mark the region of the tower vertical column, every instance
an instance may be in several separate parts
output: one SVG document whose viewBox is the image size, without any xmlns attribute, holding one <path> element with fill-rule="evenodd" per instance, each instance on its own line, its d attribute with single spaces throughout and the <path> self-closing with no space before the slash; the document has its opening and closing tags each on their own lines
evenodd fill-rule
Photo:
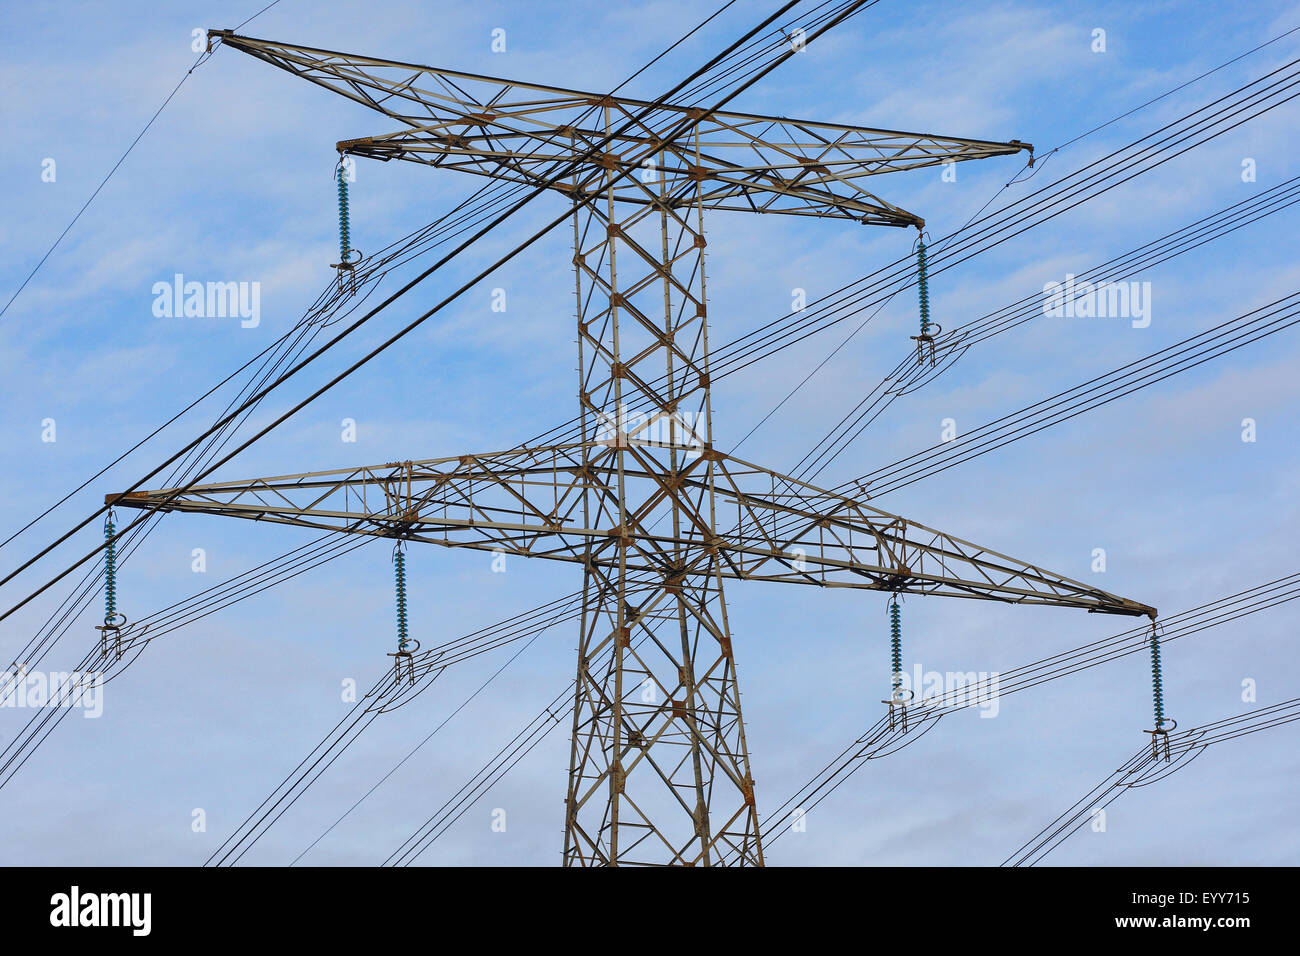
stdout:
<svg viewBox="0 0 1300 956">
<path fill-rule="evenodd" d="M 646 204 L 613 204 L 609 188 L 599 205 L 575 213 L 580 384 L 587 525 L 607 531 L 588 551 L 603 562 L 585 568 L 584 609 L 580 634 L 564 855 L 566 864 L 653 865 L 762 864 L 761 842 L 714 533 L 713 470 L 704 285 L 704 239 L 696 183 L 657 172 L 654 184 L 643 183 Z M 628 551 L 659 569 L 651 578 L 627 575 Z M 671 544 L 650 544 L 644 532 L 671 530 Z M 685 475 L 696 480 L 693 492 L 681 486 Z"/>
</svg>

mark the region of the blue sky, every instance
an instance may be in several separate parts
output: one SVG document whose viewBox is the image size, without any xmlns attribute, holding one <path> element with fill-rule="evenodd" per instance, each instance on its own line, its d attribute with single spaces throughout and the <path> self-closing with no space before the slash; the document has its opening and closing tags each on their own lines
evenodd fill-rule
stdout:
<svg viewBox="0 0 1300 956">
<path fill-rule="evenodd" d="M 389 131 L 385 119 L 228 48 L 199 68 L 1 321 L 0 526 L 6 536 L 288 329 L 334 275 L 336 211 L 331 178 L 337 140 Z M 389 547 L 380 542 L 158 641 L 106 692 L 103 718 L 66 721 L 0 796 L 8 819 L 24 821 L 0 851 L 0 863 L 199 864 L 341 715 L 340 681 L 368 684 L 386 667 L 393 639 Z M 1174 613 L 1296 570 L 1298 345 L 1294 329 L 881 499 L 878 506 Z M 735 109 L 1036 144 L 1040 154 L 1299 24 L 1297 3 L 901 3 L 884 0 L 744 94 Z M 1004 700 L 996 720 L 957 713 L 906 751 L 865 768 L 770 854 L 776 864 L 996 864 L 1149 739 L 1148 665 L 1134 656 Z M 575 414 L 570 238 L 562 231 L 543 240 L 404 341 L 222 468 L 222 477 L 258 476 L 505 448 Z M 236 25 L 261 4 L 126 3 L 0 10 L 6 136 L 0 146 L 8 202 L 0 223 L 0 293 L 6 301 L 191 63 L 191 30 Z M 1296 290 L 1292 209 L 1142 274 L 1153 292 L 1150 328 L 1115 319 L 1039 320 L 981 347 L 926 389 L 898 402 L 817 480 L 827 487 L 937 442 L 943 418 L 971 428 Z M 255 36 L 600 91 L 614 87 L 717 5 L 685 2 L 282 3 L 244 30 Z M 888 685 L 885 595 L 742 585 L 727 592 L 760 810 L 777 805 L 879 716 Z M 935 318 L 949 326 L 977 317 L 1298 174 L 1293 102 L 934 279 Z M 1300 846 L 1290 815 L 1300 763 L 1292 730 L 1286 727 L 1213 749 L 1187 769 L 1114 805 L 1106 833 L 1078 833 L 1048 861 L 1089 864 L 1293 864 Z M 303 861 L 370 865 L 382 859 L 572 678 L 574 632 L 545 633 Z M 907 253 L 912 234 L 835 222 L 716 215 L 708 222 L 711 335 L 719 343 L 787 313 L 793 287 L 816 298 Z M 904 610 L 908 660 L 939 671 L 1000 671 L 1122 630 L 1125 621 L 1062 610 L 911 599 Z M 1300 693 L 1292 604 L 1172 644 L 1166 652 L 1168 708 L 1184 727 L 1242 711 L 1242 680 L 1257 681 L 1259 706 Z M 414 704 L 377 722 L 249 856 L 256 863 L 288 862 L 510 657 L 503 651 L 450 670 Z M 568 746 L 562 730 L 537 749 L 421 859 L 424 864 L 557 864 Z M 198 516 L 168 516 L 120 573 L 121 608 L 135 618 L 305 542 L 305 533 Z M 494 575 L 490 555 L 415 549 L 410 556 L 413 631 L 428 646 L 577 589 L 574 568 L 514 561 Z M 898 296 L 743 446 L 742 457 L 785 470 L 911 347 L 916 303 Z M 427 223 L 481 185 L 449 172 L 361 162 L 353 192 L 354 244 L 375 249 Z M 1061 151 L 1032 182 L 1038 187 L 1299 56 L 1298 33 Z M 254 417 L 262 425 L 562 209 L 550 196 L 379 319 Z M 842 340 L 841 326 L 726 379 L 713 390 L 716 443 L 734 444 Z M 928 169 L 879 180 L 884 197 L 924 216 L 936 237 L 959 227 L 1022 167 L 1018 158 L 960 166 L 956 183 Z M 0 553 L 5 571 L 197 433 L 218 409 L 207 404 L 138 452 Z M 154 316 L 152 286 L 179 272 L 196 279 L 261 283 L 261 323 Z M 629 93 L 653 98 L 776 5 L 749 2 L 637 80 Z M 0 625 L 0 653 L 15 654 L 65 591 L 60 588 Z M 94 526 L 5 590 L 6 605 L 98 542 Z M 60 644 L 49 665 L 70 666 L 95 639 L 93 607 Z M 6 743 L 26 714 L 0 710 Z M 508 312 L 491 312 L 491 288 L 508 290 Z M 357 442 L 340 441 L 342 419 L 357 421 Z M 1096 547 L 1108 552 L 1104 575 L 1089 570 Z M 507 810 L 506 833 L 490 829 L 492 809 Z M 1257 421 L 1258 441 L 1240 441 L 1245 417 Z M 506 30 L 507 51 L 491 52 L 492 29 Z M 190 570 L 196 547 L 207 552 L 207 574 Z M 1257 181 L 1242 182 L 1242 159 L 1256 160 Z M 193 809 L 206 811 L 207 832 L 192 832 Z M 40 440 L 46 418 L 57 422 L 57 442 Z M 1106 30 L 1106 52 L 1090 50 L 1095 28 Z"/>
</svg>

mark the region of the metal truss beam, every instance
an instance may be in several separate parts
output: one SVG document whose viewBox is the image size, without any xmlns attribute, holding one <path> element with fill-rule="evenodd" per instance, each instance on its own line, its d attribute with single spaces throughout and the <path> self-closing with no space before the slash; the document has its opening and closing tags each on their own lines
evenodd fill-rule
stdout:
<svg viewBox="0 0 1300 956">
<path fill-rule="evenodd" d="M 633 171 L 611 190 L 618 202 L 647 202 L 632 180 L 648 167 L 673 180 L 688 179 L 704 184 L 699 196 L 673 201 L 710 209 L 847 219 L 875 225 L 918 226 L 923 220 L 867 191 L 862 180 L 885 173 L 1012 154 L 1033 147 L 1017 140 L 1002 142 L 703 109 L 701 104 L 665 104 L 528 83 L 241 36 L 228 31 L 212 31 L 224 43 L 372 109 L 405 126 L 401 131 L 339 142 L 339 151 L 386 161 L 396 159 L 555 189 L 578 198 L 594 194 L 581 186 L 549 180 L 557 166 L 580 160 L 593 166 Z M 693 141 L 662 142 L 657 131 L 684 118 L 698 118 Z M 618 129 L 589 122 L 593 107 L 603 111 Z"/>
<path fill-rule="evenodd" d="M 725 578 L 1071 607 L 1118 615 L 1154 615 L 1154 609 L 879 509 L 855 499 L 707 449 L 680 445 L 681 466 L 670 474 L 653 468 L 661 448 L 622 434 L 627 460 L 619 472 L 615 439 L 586 446 L 577 444 L 195 486 L 179 493 L 171 488 L 107 498 L 120 506 L 229 516 L 321 530 L 333 530 L 592 565 L 608 570 L 623 560 L 632 572 L 662 574 L 667 581 L 699 573 L 707 555 L 717 554 L 720 564 L 709 573 Z M 620 478 L 639 506 L 629 510 L 623 527 L 610 515 L 590 525 L 583 521 L 584 490 L 613 488 Z M 626 556 L 601 551 L 599 544 L 622 537 L 635 544 Z M 675 532 L 659 521 L 671 504 L 686 519 Z M 714 496 L 716 520 L 731 530 L 715 532 L 705 513 L 707 495 Z M 675 549 L 695 555 L 695 563 L 676 566 L 663 557 Z"/>
</svg>

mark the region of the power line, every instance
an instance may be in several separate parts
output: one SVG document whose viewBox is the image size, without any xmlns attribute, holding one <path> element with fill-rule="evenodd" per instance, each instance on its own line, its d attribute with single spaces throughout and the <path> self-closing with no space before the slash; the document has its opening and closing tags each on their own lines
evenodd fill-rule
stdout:
<svg viewBox="0 0 1300 956">
<path fill-rule="evenodd" d="M 1005 860 L 1003 866 L 1031 866 L 1040 862 L 1074 833 L 1086 826 L 1096 813 L 1103 810 L 1128 791 L 1157 782 L 1182 769 L 1212 745 L 1233 740 L 1300 720 L 1300 698 L 1295 698 L 1169 734 L 1169 754 L 1167 760 L 1156 756 L 1151 746 L 1143 746 L 1118 770 L 1111 774 Z"/>
<path fill-rule="evenodd" d="M 1071 675 L 1148 650 L 1149 627 L 1138 627 L 999 673 L 996 679 L 952 689 L 909 706 L 908 728 L 895 727 L 888 717 L 883 715 L 765 818 L 771 823 L 798 809 L 807 815 L 872 760 L 888 756 L 918 740 L 943 716 Z M 1173 615 L 1165 619 L 1159 641 L 1163 645 L 1300 599 L 1300 572 L 1296 572 Z M 773 832 L 767 841 L 770 847 L 789 829 Z"/>
<path fill-rule="evenodd" d="M 103 178 L 98 185 L 15 291 L 0 311 L 0 318 L 3 316 L 73 227 L 179 91 L 191 74 L 211 57 L 214 48 L 209 47 L 197 58 L 130 143 L 126 150 Z M 241 27 L 251 22 L 280 1 L 274 0 L 242 23 Z"/>
</svg>

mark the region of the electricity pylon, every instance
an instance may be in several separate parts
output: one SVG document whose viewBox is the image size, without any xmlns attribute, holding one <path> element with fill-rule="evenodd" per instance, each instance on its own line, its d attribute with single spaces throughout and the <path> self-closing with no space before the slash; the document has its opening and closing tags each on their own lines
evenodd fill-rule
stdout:
<svg viewBox="0 0 1300 956">
<path fill-rule="evenodd" d="M 570 441 L 538 447 L 107 496 L 124 507 L 211 514 L 577 563 L 585 573 L 563 853 L 565 864 L 763 864 L 763 854 L 724 592 L 727 580 L 757 580 L 1082 608 L 1097 612 L 1154 616 L 1149 608 L 723 453 L 714 447 L 705 278 L 705 209 L 849 219 L 868 224 L 920 227 L 921 219 L 866 190 L 869 177 L 888 172 L 1014 153 L 1028 146 L 783 119 L 578 92 L 243 37 L 216 30 L 221 41 L 383 113 L 402 126 L 398 132 L 340 142 L 340 153 L 384 160 L 400 159 L 553 190 L 572 201 L 579 364 L 579 421 Z"/>
</svg>

